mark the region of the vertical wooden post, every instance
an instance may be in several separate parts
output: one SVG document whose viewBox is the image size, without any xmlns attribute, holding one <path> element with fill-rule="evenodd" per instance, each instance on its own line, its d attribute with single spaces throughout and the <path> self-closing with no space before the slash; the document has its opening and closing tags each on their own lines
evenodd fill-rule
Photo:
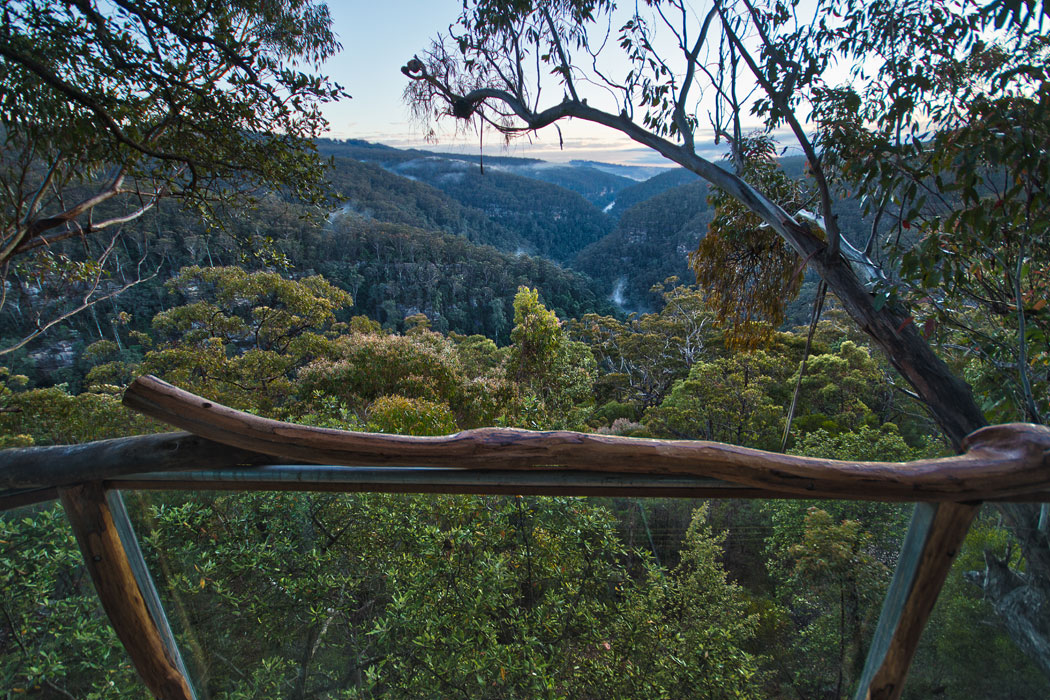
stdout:
<svg viewBox="0 0 1050 700">
<path fill-rule="evenodd" d="M 147 607 L 156 625 L 169 656 L 175 661 L 181 674 L 188 680 L 190 677 L 185 665 L 154 582 L 147 566 L 120 491 L 109 489 L 105 494 L 115 525 L 134 575 Z M 192 685 L 189 684 L 190 692 L 196 700 Z"/>
<path fill-rule="evenodd" d="M 177 654 L 168 649 L 157 622 L 150 611 L 123 544 L 103 487 L 99 481 L 60 489 L 59 495 L 83 555 L 85 563 L 103 607 L 118 637 L 124 646 L 148 690 L 159 700 L 195 700 Z"/>
<path fill-rule="evenodd" d="M 882 610 L 854 700 L 897 700 L 901 695 L 909 667 L 922 634 L 952 564 L 980 505 L 944 502 L 939 504 L 919 503 L 915 509 Z"/>
</svg>

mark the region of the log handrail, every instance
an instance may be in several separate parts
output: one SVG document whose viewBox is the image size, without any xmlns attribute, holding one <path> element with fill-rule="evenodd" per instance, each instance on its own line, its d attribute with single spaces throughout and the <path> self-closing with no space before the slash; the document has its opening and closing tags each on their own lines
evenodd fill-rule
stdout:
<svg viewBox="0 0 1050 700">
<path fill-rule="evenodd" d="M 0 508 L 60 495 L 87 556 L 101 556 L 86 544 L 78 510 L 99 512 L 100 492 L 119 483 L 139 488 L 198 488 L 214 482 L 225 488 L 282 488 L 336 490 L 425 490 L 457 492 L 504 492 L 503 486 L 429 483 L 400 484 L 393 468 L 388 479 L 384 467 L 431 467 L 449 474 L 470 470 L 481 477 L 516 471 L 527 477 L 559 469 L 559 480 L 590 472 L 611 480 L 611 484 L 580 486 L 580 495 L 601 488 L 615 489 L 617 479 L 639 474 L 651 481 L 677 476 L 718 492 L 747 491 L 749 496 L 919 502 L 916 512 L 929 517 L 913 521 L 858 691 L 857 700 L 897 700 L 913 655 L 951 563 L 982 500 L 1041 500 L 1050 497 L 1050 428 L 1020 423 L 983 428 L 966 437 L 962 456 L 906 462 L 851 462 L 792 456 L 712 442 L 641 439 L 573 432 L 483 428 L 441 437 L 401 436 L 315 428 L 258 417 L 221 405 L 147 375 L 134 381 L 124 394 L 125 406 L 190 432 L 118 439 L 81 445 L 7 450 L 0 453 Z M 192 692 L 169 660 L 155 650 L 131 655 L 157 698 L 183 698 Z M 356 485 L 342 469 L 329 482 L 319 478 L 300 480 L 289 465 L 243 472 L 239 469 L 283 462 L 376 468 L 371 482 Z M 116 627 L 135 621 L 135 640 L 149 631 L 138 605 L 123 604 L 111 596 L 108 612 Z M 113 573 L 108 568 L 93 577 L 103 600 Z M 166 473 L 194 469 L 201 471 L 168 479 Z M 109 558 L 119 563 L 120 555 L 112 545 Z"/>
<path fill-rule="evenodd" d="M 124 393 L 124 404 L 141 413 L 213 441 L 244 450 L 302 462 L 351 466 L 417 466 L 512 470 L 557 468 L 614 472 L 687 475 L 714 478 L 751 487 L 797 496 L 889 501 L 974 501 L 1016 497 L 1050 490 L 1050 428 L 1026 424 L 1009 424 L 982 428 L 966 438 L 964 455 L 907 462 L 851 462 L 787 455 L 707 441 L 642 439 L 564 431 L 532 431 L 508 428 L 481 428 L 435 438 L 356 432 L 305 426 L 253 416 L 188 392 L 150 375 L 135 380 Z"/>
<path fill-rule="evenodd" d="M 257 466 L 278 461 L 267 455 L 234 448 L 185 432 L 131 436 L 71 445 L 37 446 L 0 450 L 0 490 L 47 488 L 115 478 L 145 471 L 171 472 Z"/>
</svg>

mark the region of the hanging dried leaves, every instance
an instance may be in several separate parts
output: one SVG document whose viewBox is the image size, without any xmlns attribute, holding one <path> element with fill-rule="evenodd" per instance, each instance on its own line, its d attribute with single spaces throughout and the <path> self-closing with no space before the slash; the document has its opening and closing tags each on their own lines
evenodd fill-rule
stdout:
<svg viewBox="0 0 1050 700">
<path fill-rule="evenodd" d="M 796 297 L 801 287 L 804 269 L 801 259 L 784 241 L 756 215 L 732 197 L 714 188 L 710 200 L 715 214 L 706 234 L 689 258 L 699 285 L 707 290 L 709 302 L 716 314 L 717 323 L 727 328 L 725 338 L 728 345 L 743 349 L 752 349 L 769 339 L 774 329 L 783 322 L 787 303 Z M 775 144 L 767 135 L 743 139 L 739 145 L 739 161 L 742 165 L 744 178 L 788 211 L 803 209 L 806 196 L 804 184 L 788 177 L 777 163 Z"/>
</svg>

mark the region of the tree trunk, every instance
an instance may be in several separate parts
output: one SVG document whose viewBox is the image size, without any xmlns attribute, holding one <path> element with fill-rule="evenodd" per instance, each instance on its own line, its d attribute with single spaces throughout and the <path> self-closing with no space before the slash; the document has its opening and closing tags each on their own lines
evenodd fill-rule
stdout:
<svg viewBox="0 0 1050 700">
<path fill-rule="evenodd" d="M 1040 669 L 1044 675 L 1050 677 L 1050 591 L 1044 580 L 1040 580 L 1030 573 L 1023 574 L 1011 569 L 1006 562 L 986 552 L 986 570 L 973 576 L 983 588 L 985 595 L 990 601 L 1010 637 L 1024 654 L 1028 656 Z"/>
</svg>

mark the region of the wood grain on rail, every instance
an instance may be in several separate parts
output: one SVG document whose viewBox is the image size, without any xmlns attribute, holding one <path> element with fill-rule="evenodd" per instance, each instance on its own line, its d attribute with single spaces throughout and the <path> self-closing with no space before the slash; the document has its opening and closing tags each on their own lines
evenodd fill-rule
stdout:
<svg viewBox="0 0 1050 700">
<path fill-rule="evenodd" d="M 533 431 L 505 428 L 481 428 L 441 437 L 421 437 L 354 432 L 304 426 L 257 417 L 189 393 L 149 375 L 136 380 L 124 394 L 125 405 L 146 415 L 214 441 L 245 450 L 303 462 L 352 466 L 420 466 L 475 469 L 521 470 L 562 468 L 606 472 L 691 475 L 720 479 L 758 489 L 800 496 L 892 501 L 973 501 L 1022 496 L 1050 489 L 1050 428 L 1025 424 L 1010 424 L 981 429 L 968 437 L 964 455 L 904 463 L 850 462 L 792 456 L 706 441 L 640 439 L 564 431 Z"/>
</svg>

